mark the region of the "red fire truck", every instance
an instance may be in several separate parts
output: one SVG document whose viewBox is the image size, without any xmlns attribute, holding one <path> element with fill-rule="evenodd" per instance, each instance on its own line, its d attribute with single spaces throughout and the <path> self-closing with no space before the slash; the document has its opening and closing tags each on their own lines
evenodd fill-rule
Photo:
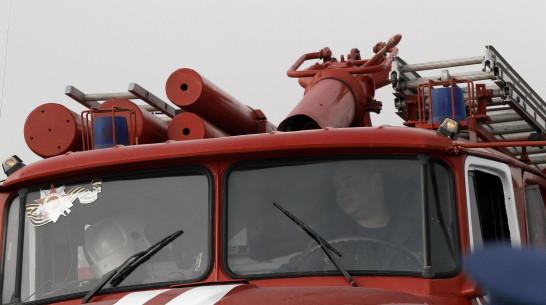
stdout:
<svg viewBox="0 0 546 305">
<path fill-rule="evenodd" d="M 484 56 L 411 64 L 398 57 L 399 35 L 376 45 L 372 58 L 362 60 L 358 48 L 336 59 L 328 48 L 301 56 L 287 72 L 306 90 L 301 101 L 277 127 L 259 110 L 246 106 L 192 69 L 179 69 L 166 80 L 167 103 L 134 82 L 125 93 L 85 93 L 70 85 L 64 93 L 89 109 L 79 114 L 57 103 L 38 106 L 27 118 L 23 133 L 30 149 L 44 159 L 26 166 L 16 155 L 2 163 L 7 179 L 0 185 L 1 227 L 0 297 L 3 304 L 374 304 L 487 304 L 487 294 L 465 272 L 465 256 L 490 244 L 538 248 L 546 246 L 545 195 L 546 104 L 491 45 L 486 48 Z M 380 113 L 383 104 L 373 98 L 376 88 L 393 86 L 395 107 L 405 126 L 372 126 L 370 112 Z M 453 67 L 471 72 L 449 73 Z M 306 68 L 299 68 L 309 60 L 316 61 Z"/>
</svg>

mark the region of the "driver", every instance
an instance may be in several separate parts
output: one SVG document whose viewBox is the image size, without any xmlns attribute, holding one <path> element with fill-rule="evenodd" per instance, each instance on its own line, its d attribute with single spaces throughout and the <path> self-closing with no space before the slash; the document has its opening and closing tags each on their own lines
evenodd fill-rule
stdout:
<svg viewBox="0 0 546 305">
<path fill-rule="evenodd" d="M 368 173 L 359 167 L 351 166 L 352 162 L 344 162 L 334 173 L 333 181 L 337 203 L 342 211 L 348 216 L 352 217 L 360 229 L 367 231 L 367 234 L 376 235 L 387 226 L 391 218 L 390 212 L 386 204 L 382 175 L 378 172 L 372 172 Z"/>
<path fill-rule="evenodd" d="M 346 255 L 350 253 L 351 259 L 357 261 L 366 258 L 365 268 L 375 268 L 385 270 L 399 270 L 418 271 L 416 261 L 422 260 L 422 250 L 420 222 L 417 216 L 413 217 L 409 212 L 401 213 L 393 208 L 392 190 L 385 190 L 389 185 L 385 183 L 385 176 L 380 167 L 366 161 L 364 167 L 362 161 L 348 161 L 340 164 L 334 171 L 333 180 L 336 202 L 342 212 L 348 216 L 348 221 L 338 222 L 330 240 L 351 237 L 355 240 L 354 245 L 359 244 L 358 249 L 337 249 Z M 355 242 L 358 238 L 371 240 L 369 242 Z M 403 204 L 411 201 L 411 198 L 403 198 Z"/>
</svg>

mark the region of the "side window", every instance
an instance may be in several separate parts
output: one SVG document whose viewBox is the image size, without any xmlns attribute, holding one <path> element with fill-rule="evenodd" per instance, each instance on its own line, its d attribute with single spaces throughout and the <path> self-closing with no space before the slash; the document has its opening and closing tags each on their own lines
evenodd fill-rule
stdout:
<svg viewBox="0 0 546 305">
<path fill-rule="evenodd" d="M 502 243 L 510 241 L 510 234 L 506 212 L 503 187 L 501 179 L 497 176 L 481 171 L 476 170 L 468 173 L 474 176 L 473 180 L 476 199 L 476 209 L 478 216 L 481 234 L 484 243 Z"/>
<path fill-rule="evenodd" d="M 473 249 L 482 247 L 485 244 L 507 244 L 518 245 L 521 243 L 519 235 L 511 176 L 509 167 L 505 164 L 499 162 L 473 157 L 467 157 L 467 164 L 465 165 L 467 176 L 467 202 L 469 226 L 471 245 Z"/>
<path fill-rule="evenodd" d="M 528 231 L 529 245 L 537 247 L 546 247 L 546 213 L 543 198 L 539 186 L 534 185 L 526 187 L 525 191 L 526 205 L 527 229 Z"/>
<path fill-rule="evenodd" d="M 20 211 L 20 201 L 18 197 L 13 200 L 7 217 L 11 220 L 7 227 L 4 244 L 4 261 L 2 279 L 3 283 L 2 296 L 3 303 L 7 303 L 11 301 L 15 288 L 16 275 L 17 257 L 17 247 L 18 231 Z"/>
</svg>

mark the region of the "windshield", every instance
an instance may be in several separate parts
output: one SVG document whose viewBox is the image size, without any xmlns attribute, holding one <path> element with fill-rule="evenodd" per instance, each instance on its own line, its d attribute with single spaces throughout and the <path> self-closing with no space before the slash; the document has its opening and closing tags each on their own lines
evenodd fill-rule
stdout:
<svg viewBox="0 0 546 305">
<path fill-rule="evenodd" d="M 227 254 L 225 264 L 233 276 L 251 278 L 279 276 L 289 276 L 293 273 L 315 275 L 319 273 L 336 275 L 340 272 L 313 238 L 274 205 L 280 205 L 308 226 L 341 253 L 340 262 L 352 274 L 395 274 L 421 276 L 424 268 L 423 215 L 423 190 L 427 195 L 428 216 L 427 229 L 430 242 L 430 254 L 433 276 L 438 277 L 452 274 L 458 266 L 456 224 L 452 174 L 441 162 L 427 161 L 427 187 L 423 189 L 421 183 L 421 173 L 424 163 L 415 156 L 396 159 L 372 159 L 318 160 L 314 162 L 298 160 L 287 160 L 240 163 L 233 167 L 227 176 L 227 235 Z"/>
<path fill-rule="evenodd" d="M 211 181 L 204 170 L 193 168 L 181 168 L 167 173 L 145 173 L 113 177 L 95 177 L 83 180 L 67 182 L 53 182 L 34 188 L 20 191 L 18 196 L 12 200 L 7 214 L 8 218 L 3 267 L 2 302 L 30 301 L 88 291 L 96 285 L 101 277 L 121 264 L 130 256 L 149 247 L 177 230 L 184 230 L 183 234 L 134 270 L 118 287 L 137 285 L 156 285 L 161 282 L 194 281 L 203 278 L 210 267 L 211 229 Z"/>
</svg>

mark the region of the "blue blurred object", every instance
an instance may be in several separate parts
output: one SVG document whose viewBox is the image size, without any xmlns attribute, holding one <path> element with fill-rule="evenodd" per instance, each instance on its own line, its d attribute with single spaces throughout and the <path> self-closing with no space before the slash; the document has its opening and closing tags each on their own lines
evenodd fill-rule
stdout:
<svg viewBox="0 0 546 305">
<path fill-rule="evenodd" d="M 466 265 L 467 271 L 476 283 L 488 290 L 490 296 L 489 305 L 541 305 L 546 304 L 546 249 L 515 249 L 508 246 L 503 246 L 491 245 L 479 250 L 469 256 L 466 261 Z"/>
<path fill-rule="evenodd" d="M 457 87 L 452 88 L 448 87 L 443 88 L 438 88 L 431 90 L 431 102 L 433 114 L 433 123 L 441 123 L 446 117 L 453 118 L 453 109 L 451 99 L 451 91 L 453 88 L 453 94 L 455 102 L 455 120 L 460 122 L 461 121 L 468 121 L 466 114 L 464 102 L 464 97 L 461 88 Z"/>
<path fill-rule="evenodd" d="M 100 117 L 96 117 L 94 120 L 93 128 L 94 148 L 97 149 L 105 148 L 114 146 L 113 139 L 112 116 L 104 116 Z M 116 145 L 129 145 L 128 125 L 125 117 L 119 116 L 115 116 L 115 123 Z"/>
</svg>

